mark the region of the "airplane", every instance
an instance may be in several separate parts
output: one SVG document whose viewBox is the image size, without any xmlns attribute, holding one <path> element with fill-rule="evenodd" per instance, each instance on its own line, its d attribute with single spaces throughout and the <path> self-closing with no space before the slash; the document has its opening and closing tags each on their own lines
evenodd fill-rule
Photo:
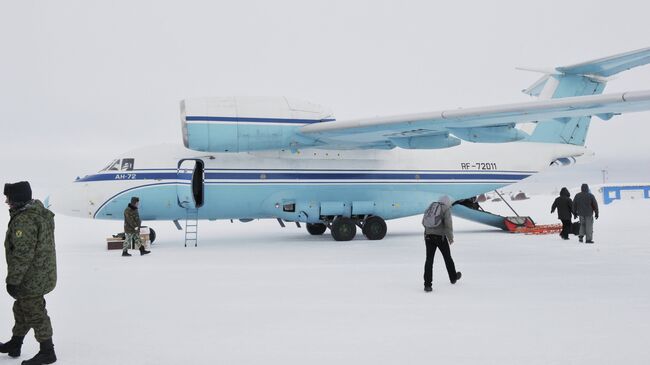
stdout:
<svg viewBox="0 0 650 365">
<path fill-rule="evenodd" d="M 605 120 L 626 112 L 650 110 L 650 90 L 607 94 L 602 93 L 611 76 L 632 68 L 650 63 L 650 47 L 578 64 L 539 71 L 543 76 L 523 92 L 538 99 L 530 102 L 351 120 L 336 120 L 328 108 L 301 100 L 283 97 L 224 97 L 187 99 L 180 102 L 183 143 L 145 147 L 118 156 L 98 172 L 77 178 L 66 192 L 52 199 L 53 210 L 69 215 L 95 219 L 122 220 L 124 210 L 133 195 L 140 198 L 140 217 L 146 221 L 172 221 L 181 230 L 180 220 L 186 220 L 186 232 L 197 220 L 235 220 L 276 219 L 281 222 L 305 223 L 309 234 L 322 235 L 329 229 L 334 240 L 349 241 L 356 237 L 358 227 L 368 240 L 382 240 L 387 232 L 386 220 L 421 214 L 430 203 L 445 194 L 458 201 L 496 190 L 523 180 L 555 164 L 566 164 L 591 153 L 584 145 L 592 116 Z"/>
</svg>

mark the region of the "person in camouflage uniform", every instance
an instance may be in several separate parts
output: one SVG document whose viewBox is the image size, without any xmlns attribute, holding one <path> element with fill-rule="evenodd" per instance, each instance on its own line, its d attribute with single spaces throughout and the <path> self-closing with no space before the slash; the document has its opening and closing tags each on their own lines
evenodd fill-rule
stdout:
<svg viewBox="0 0 650 365">
<path fill-rule="evenodd" d="M 52 337 L 53 333 L 50 319 L 47 312 L 44 295 L 50 293 L 56 286 L 57 278 L 56 257 L 54 235 L 54 214 L 43 206 L 39 200 L 32 200 L 29 182 L 20 182 L 13 184 L 5 184 L 3 191 L 10 209 L 10 218 L 5 240 L 5 252 L 7 264 L 6 288 L 8 293 L 15 299 L 13 309 L 15 324 L 12 331 L 13 335 L 10 341 L 0 345 L 0 353 L 7 353 L 12 357 L 20 356 L 23 339 L 30 329 L 34 330 L 35 338 L 40 344 L 40 351 L 31 359 L 21 363 L 28 365 L 56 363 L 56 358 Z"/>
<path fill-rule="evenodd" d="M 139 197 L 132 197 L 130 202 L 124 212 L 124 224 L 125 240 L 123 244 L 123 249 L 122 256 L 131 256 L 128 252 L 129 247 L 132 246 L 140 251 L 141 255 L 149 254 L 151 252 L 144 249 L 143 243 L 140 237 L 139 231 L 141 223 L 138 210 L 139 204 Z"/>
</svg>

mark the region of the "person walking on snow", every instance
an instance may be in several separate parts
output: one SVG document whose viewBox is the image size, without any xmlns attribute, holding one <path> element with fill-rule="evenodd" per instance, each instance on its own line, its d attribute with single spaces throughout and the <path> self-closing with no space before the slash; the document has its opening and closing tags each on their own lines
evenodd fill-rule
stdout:
<svg viewBox="0 0 650 365">
<path fill-rule="evenodd" d="M 441 196 L 437 202 L 433 202 L 427 209 L 424 214 L 422 223 L 425 229 L 426 258 L 424 268 L 424 288 L 425 292 L 432 292 L 433 268 L 433 262 L 436 249 L 440 249 L 444 259 L 450 282 L 454 285 L 461 277 L 461 272 L 457 272 L 450 251 L 450 245 L 454 242 L 452 217 L 451 212 L 451 203 L 448 196 Z"/>
<path fill-rule="evenodd" d="M 583 242 L 583 238 L 586 234 L 586 243 L 593 244 L 593 234 L 594 214 L 595 212 L 595 219 L 599 219 L 599 213 L 598 204 L 594 196 L 590 191 L 589 187 L 586 183 L 581 185 L 581 192 L 576 195 L 573 202 L 573 208 L 574 216 L 579 217 L 580 225 L 579 238 L 579 242 Z"/>
<path fill-rule="evenodd" d="M 124 225 L 125 239 L 123 245 L 123 249 L 122 256 L 132 256 L 128 253 L 128 249 L 132 244 L 134 248 L 139 249 L 141 255 L 149 254 L 150 251 L 145 250 L 144 246 L 139 234 L 141 223 L 138 210 L 139 204 L 139 197 L 132 197 L 130 202 L 124 212 Z"/>
<path fill-rule="evenodd" d="M 563 240 L 568 240 L 572 225 L 573 203 L 570 197 L 570 193 L 566 187 L 563 187 L 560 192 L 560 196 L 556 198 L 552 205 L 551 210 L 552 214 L 557 208 L 558 214 L 558 218 L 562 223 L 562 230 L 560 234 Z"/>
<path fill-rule="evenodd" d="M 14 321 L 11 340 L 5 343 L 0 343 L 0 353 L 7 353 L 11 357 L 20 357 L 24 338 L 31 328 L 34 334 L 40 345 L 40 351 L 32 358 L 21 363 L 25 365 L 51 364 L 57 361 L 52 338 L 53 332 L 50 318 L 47 311 L 44 296 L 55 288 L 57 280 L 57 271 L 54 232 L 54 214 L 38 200 L 32 200 L 32 191 L 28 182 L 24 181 L 13 184 L 5 184 L 3 191 L 10 209 L 10 219 L 5 240 L 5 251 L 7 266 L 6 288 L 9 295 L 15 299 L 13 307 Z"/>
</svg>

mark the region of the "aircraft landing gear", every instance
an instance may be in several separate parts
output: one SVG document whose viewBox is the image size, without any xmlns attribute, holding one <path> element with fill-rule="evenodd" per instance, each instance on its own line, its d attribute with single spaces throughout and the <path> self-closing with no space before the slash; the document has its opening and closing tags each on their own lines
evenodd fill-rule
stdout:
<svg viewBox="0 0 650 365">
<path fill-rule="evenodd" d="M 356 233 L 356 226 L 355 221 L 350 218 L 344 217 L 339 216 L 334 219 L 331 224 L 330 229 L 333 238 L 337 241 L 350 241 L 355 237 Z"/>
<path fill-rule="evenodd" d="M 381 240 L 386 236 L 387 230 L 387 226 L 385 220 L 378 216 L 356 216 L 351 218 L 338 216 L 332 217 L 323 217 L 324 223 L 307 223 L 307 231 L 312 235 L 321 235 L 329 228 L 333 239 L 337 241 L 348 241 L 353 240 L 357 232 L 357 227 L 361 228 L 363 235 L 369 240 Z"/>
<path fill-rule="evenodd" d="M 316 224 L 307 223 L 306 226 L 308 232 L 312 235 L 320 235 L 324 234 L 327 229 L 326 225 L 322 223 L 314 223 Z"/>
<path fill-rule="evenodd" d="M 381 217 L 375 216 L 369 216 L 363 221 L 362 226 L 362 232 L 365 237 L 370 240 L 380 240 L 384 238 L 387 232 L 387 227 L 385 221 Z"/>
</svg>

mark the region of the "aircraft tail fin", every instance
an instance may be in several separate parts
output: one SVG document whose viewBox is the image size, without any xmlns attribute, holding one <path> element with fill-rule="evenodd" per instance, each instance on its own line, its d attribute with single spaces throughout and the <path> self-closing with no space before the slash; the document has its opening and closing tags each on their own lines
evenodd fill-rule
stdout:
<svg viewBox="0 0 650 365">
<path fill-rule="evenodd" d="M 522 92 L 532 96 L 536 96 L 541 99 L 560 98 L 587 95 L 601 94 L 610 78 L 612 76 L 635 67 L 650 63 L 650 47 L 638 50 L 563 67 L 557 67 L 551 70 L 543 70 L 523 69 L 528 71 L 543 72 L 544 76 Z M 560 143 L 578 145 L 585 145 L 591 117 L 577 117 L 575 118 L 561 118 L 539 123 L 527 141 L 545 143 Z M 604 120 L 610 119 L 613 114 L 597 115 Z"/>
</svg>

